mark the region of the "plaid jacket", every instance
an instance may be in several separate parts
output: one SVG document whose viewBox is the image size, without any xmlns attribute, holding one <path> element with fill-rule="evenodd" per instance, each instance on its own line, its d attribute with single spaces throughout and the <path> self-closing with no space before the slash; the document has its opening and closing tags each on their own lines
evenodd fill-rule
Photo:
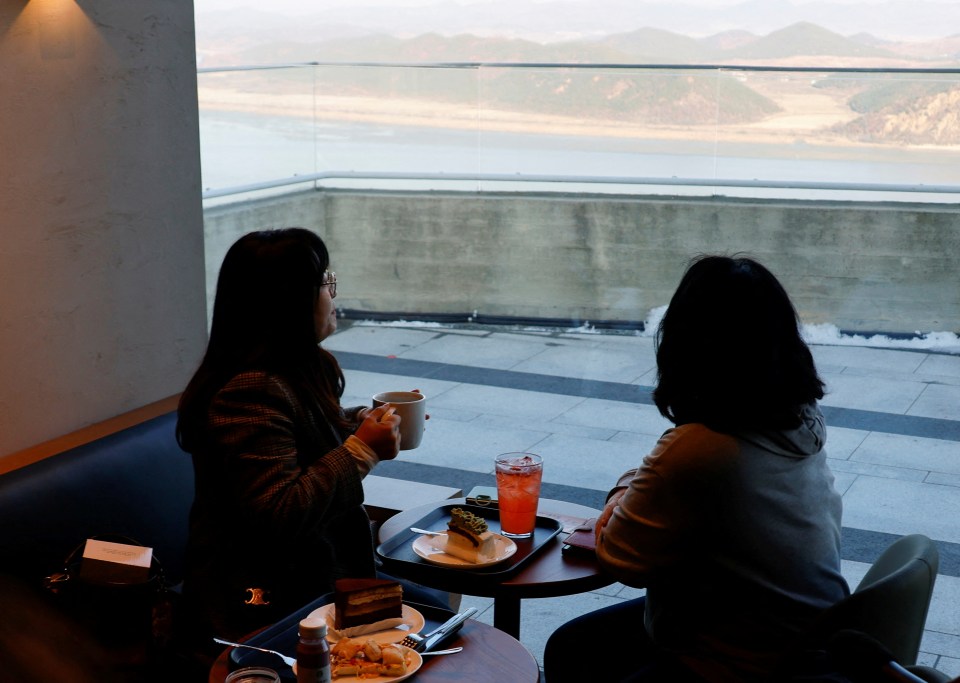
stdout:
<svg viewBox="0 0 960 683">
<path fill-rule="evenodd" d="M 227 636 L 241 635 L 283 617 L 331 589 L 335 578 L 373 576 L 375 569 L 370 523 L 363 508 L 363 488 L 355 460 L 343 445 L 344 436 L 324 417 L 318 405 L 305 405 L 284 379 L 258 370 L 236 375 L 211 402 L 205 446 L 192 454 L 196 478 L 196 495 L 192 513 L 184 594 L 218 631 Z M 354 416 L 359 407 L 346 412 Z"/>
</svg>

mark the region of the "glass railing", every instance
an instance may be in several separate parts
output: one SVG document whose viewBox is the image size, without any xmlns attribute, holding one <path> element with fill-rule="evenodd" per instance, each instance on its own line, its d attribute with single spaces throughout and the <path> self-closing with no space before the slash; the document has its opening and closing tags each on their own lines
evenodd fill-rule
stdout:
<svg viewBox="0 0 960 683">
<path fill-rule="evenodd" d="M 954 113 L 960 106 L 960 69 L 898 69 L 894 70 L 711 66 L 524 64 L 311 64 L 202 70 L 198 71 L 204 195 L 207 205 L 305 187 L 432 190 L 573 192 L 956 203 L 960 197 L 960 125 Z"/>
</svg>

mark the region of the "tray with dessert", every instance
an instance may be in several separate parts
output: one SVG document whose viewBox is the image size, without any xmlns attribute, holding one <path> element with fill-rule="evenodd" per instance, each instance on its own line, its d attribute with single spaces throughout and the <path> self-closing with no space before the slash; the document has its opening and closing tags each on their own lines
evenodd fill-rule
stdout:
<svg viewBox="0 0 960 683">
<path fill-rule="evenodd" d="M 411 562 L 426 565 L 425 570 L 445 571 L 449 569 L 474 572 L 477 576 L 498 580 L 517 570 L 559 534 L 563 526 L 558 520 L 537 516 L 533 536 L 526 539 L 510 539 L 500 534 L 499 510 L 464 504 L 446 504 L 436 508 L 411 526 L 438 532 L 433 534 L 420 534 L 411 530 L 399 533 L 381 544 L 376 550 L 388 572 L 391 565 Z"/>
<path fill-rule="evenodd" d="M 394 683 L 410 676 L 420 668 L 422 660 L 419 654 L 398 643 L 406 634 L 433 630 L 452 616 L 452 612 L 429 606 L 402 602 L 402 585 L 395 581 L 379 579 L 340 579 L 335 586 L 335 590 L 244 641 L 249 645 L 266 648 L 291 655 L 295 655 L 299 623 L 303 618 L 320 616 L 327 620 L 332 662 L 337 665 L 338 679 L 368 683 Z M 281 663 L 274 655 L 257 650 L 235 648 L 229 654 L 229 666 L 232 670 L 248 666 L 268 666 L 278 671 L 283 683 L 296 683 L 295 671 Z M 395 656 L 402 653 L 402 662 Z"/>
</svg>

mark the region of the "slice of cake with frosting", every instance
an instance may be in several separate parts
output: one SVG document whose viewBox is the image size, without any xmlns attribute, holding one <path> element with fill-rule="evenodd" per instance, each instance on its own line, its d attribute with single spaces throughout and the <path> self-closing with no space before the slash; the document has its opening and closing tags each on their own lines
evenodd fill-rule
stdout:
<svg viewBox="0 0 960 683">
<path fill-rule="evenodd" d="M 382 620 L 402 617 L 402 585 L 396 581 L 369 578 L 346 578 L 337 580 L 334 587 L 335 621 L 335 628 L 339 630 L 377 622 Z"/>
<path fill-rule="evenodd" d="M 444 550 L 448 554 L 471 563 L 476 563 L 493 560 L 496 555 L 495 537 L 489 530 L 485 519 L 461 508 L 453 508 L 451 512 L 451 519 L 448 523 L 448 528 Z"/>
</svg>

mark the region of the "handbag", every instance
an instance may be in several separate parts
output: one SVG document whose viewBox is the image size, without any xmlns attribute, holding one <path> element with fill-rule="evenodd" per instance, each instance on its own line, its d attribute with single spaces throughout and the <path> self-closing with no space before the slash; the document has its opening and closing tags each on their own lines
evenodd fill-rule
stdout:
<svg viewBox="0 0 960 683">
<path fill-rule="evenodd" d="M 65 557 L 62 570 L 44 578 L 44 586 L 56 605 L 106 645 L 123 647 L 141 645 L 154 649 L 167 647 L 173 635 L 173 616 L 176 594 L 166 581 L 161 563 L 155 555 L 151 557 L 151 564 L 147 578 L 142 581 L 92 581 L 81 577 L 80 568 L 85 540 Z M 100 535 L 91 539 L 136 546 L 144 545 L 128 537 L 116 535 Z"/>
</svg>

